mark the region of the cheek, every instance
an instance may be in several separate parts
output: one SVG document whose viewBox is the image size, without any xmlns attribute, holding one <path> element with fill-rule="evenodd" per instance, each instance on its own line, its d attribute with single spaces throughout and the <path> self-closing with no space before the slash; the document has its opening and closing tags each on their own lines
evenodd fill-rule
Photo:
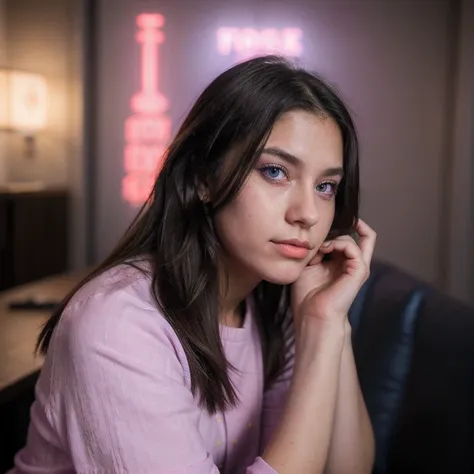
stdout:
<svg viewBox="0 0 474 474">
<path fill-rule="evenodd" d="M 328 233 L 330 229 L 331 228 L 334 221 L 335 213 L 335 203 L 333 202 L 331 206 L 330 205 L 328 211 L 324 217 L 324 226 L 327 230 Z"/>
<path fill-rule="evenodd" d="M 289 194 L 281 187 L 269 185 L 268 183 L 264 182 L 262 178 L 254 174 L 249 181 L 247 185 L 239 197 L 240 205 L 246 209 L 249 217 L 258 225 L 262 226 L 265 222 L 267 230 L 277 224 L 279 220 L 283 219 L 288 205 Z"/>
<path fill-rule="evenodd" d="M 223 243 L 240 243 L 245 246 L 249 246 L 253 242 L 262 240 L 275 223 L 278 206 L 275 206 L 275 200 L 265 192 L 251 180 L 242 190 L 236 198 L 215 217 L 215 222 L 216 230 Z"/>
<path fill-rule="evenodd" d="M 320 218 L 317 225 L 313 227 L 314 236 L 314 240 L 317 245 L 321 245 L 326 239 L 331 229 L 334 220 L 335 212 L 335 205 L 331 203 L 324 203 L 328 205 L 320 206 Z"/>
<path fill-rule="evenodd" d="M 238 201 L 234 201 L 223 209 L 219 214 L 217 214 L 214 221 L 217 234 L 221 242 L 228 251 L 231 247 L 240 246 L 245 244 L 249 237 L 248 232 L 252 230 L 254 225 L 254 219 L 251 210 L 243 203 Z"/>
</svg>

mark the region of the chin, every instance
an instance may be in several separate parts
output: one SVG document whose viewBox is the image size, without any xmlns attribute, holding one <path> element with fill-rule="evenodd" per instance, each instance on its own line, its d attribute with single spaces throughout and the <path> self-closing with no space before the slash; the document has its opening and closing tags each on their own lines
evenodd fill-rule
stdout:
<svg viewBox="0 0 474 474">
<path fill-rule="evenodd" d="M 270 265 L 261 272 L 262 279 L 270 283 L 281 285 L 288 285 L 294 283 L 299 277 L 304 269 L 304 265 L 298 261 L 289 261 L 282 265 Z"/>
</svg>

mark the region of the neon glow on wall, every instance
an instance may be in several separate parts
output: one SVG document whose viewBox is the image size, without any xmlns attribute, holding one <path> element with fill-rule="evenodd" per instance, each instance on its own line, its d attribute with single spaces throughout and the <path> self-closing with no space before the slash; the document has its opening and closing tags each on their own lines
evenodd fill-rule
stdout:
<svg viewBox="0 0 474 474">
<path fill-rule="evenodd" d="M 132 205 L 139 205 L 146 201 L 162 164 L 162 159 L 171 136 L 171 119 L 166 115 L 169 105 L 168 100 L 159 89 L 159 45 L 165 41 L 165 34 L 159 30 L 166 24 L 163 16 L 159 14 L 142 14 L 136 17 L 137 30 L 136 41 L 141 47 L 141 89 L 131 97 L 130 105 L 132 114 L 125 121 L 124 177 L 122 183 L 122 198 Z"/>
<path fill-rule="evenodd" d="M 217 31 L 217 45 L 219 53 L 226 56 L 232 53 L 236 55 L 237 60 L 244 60 L 260 54 L 279 54 L 290 57 L 299 58 L 303 52 L 303 48 L 302 44 L 303 34 L 302 30 L 298 28 L 288 28 L 278 29 L 270 28 L 259 30 L 252 28 L 221 27 Z"/>
<path fill-rule="evenodd" d="M 162 164 L 163 156 L 171 138 L 171 120 L 166 113 L 169 108 L 169 101 L 159 89 L 159 74 L 161 67 L 159 59 L 159 45 L 165 41 L 165 36 L 161 29 L 165 23 L 165 18 L 160 14 L 143 13 L 136 17 L 137 32 L 136 40 L 141 49 L 140 68 L 140 90 L 132 96 L 130 103 L 131 114 L 125 121 L 124 177 L 122 183 L 122 198 L 132 205 L 139 205 L 146 201 Z M 298 28 L 286 28 L 280 29 L 270 28 L 259 30 L 252 28 L 221 27 L 217 31 L 217 47 L 220 54 L 225 56 L 234 55 L 236 60 L 243 60 L 259 54 L 276 53 L 291 57 L 300 57 L 303 52 L 302 40 L 303 32 Z"/>
</svg>

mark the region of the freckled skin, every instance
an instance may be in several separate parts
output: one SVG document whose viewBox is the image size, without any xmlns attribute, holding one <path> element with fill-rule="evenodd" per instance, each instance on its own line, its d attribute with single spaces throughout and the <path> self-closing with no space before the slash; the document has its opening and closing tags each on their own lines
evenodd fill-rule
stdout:
<svg viewBox="0 0 474 474">
<path fill-rule="evenodd" d="M 327 181 L 339 184 L 341 176 L 325 176 L 325 170 L 343 167 L 343 147 L 341 134 L 335 122 L 329 118 L 322 118 L 306 111 L 294 111 L 286 114 L 276 123 L 264 148 L 277 148 L 297 157 L 300 161 L 296 166 L 273 154 L 263 153 L 238 196 L 215 216 L 216 230 L 225 250 L 226 267 L 233 275 L 234 279 L 257 282 L 263 279 L 280 285 L 294 282 L 314 256 L 329 232 L 335 214 L 335 196 L 333 192 L 334 185 Z M 305 259 L 290 259 L 282 256 L 274 242 L 295 238 L 310 243 L 312 249 Z"/>
</svg>

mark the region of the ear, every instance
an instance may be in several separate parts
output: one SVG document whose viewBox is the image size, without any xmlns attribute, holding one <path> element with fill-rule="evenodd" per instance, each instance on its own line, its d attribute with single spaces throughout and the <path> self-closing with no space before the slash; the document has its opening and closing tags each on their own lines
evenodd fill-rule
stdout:
<svg viewBox="0 0 474 474">
<path fill-rule="evenodd" d="M 210 202 L 210 192 L 209 187 L 207 181 L 201 181 L 196 180 L 195 184 L 199 198 L 202 202 L 206 204 Z"/>
</svg>

